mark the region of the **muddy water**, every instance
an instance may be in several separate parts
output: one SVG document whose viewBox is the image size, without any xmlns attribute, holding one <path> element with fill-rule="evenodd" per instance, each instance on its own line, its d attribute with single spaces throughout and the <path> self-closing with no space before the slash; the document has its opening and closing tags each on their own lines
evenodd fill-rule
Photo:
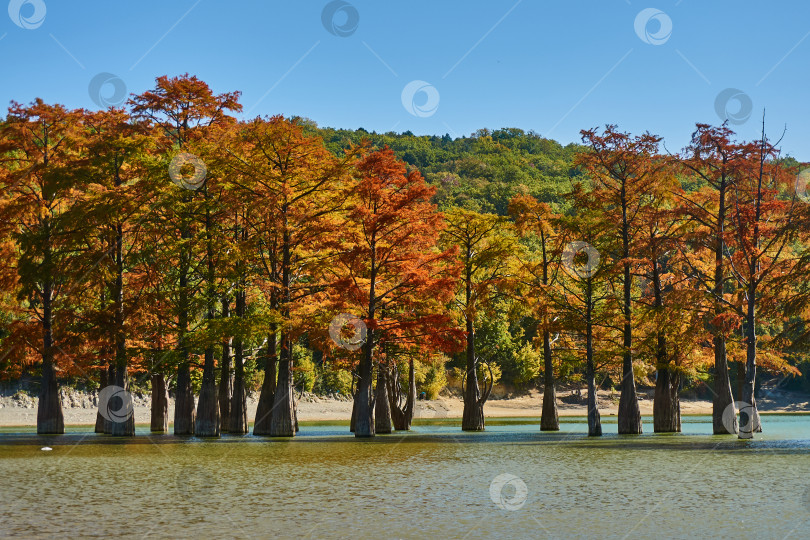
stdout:
<svg viewBox="0 0 810 540">
<path fill-rule="evenodd" d="M 604 418 L 606 437 L 588 440 L 584 418 L 566 418 L 560 433 L 540 433 L 537 419 L 490 421 L 486 433 L 460 433 L 457 420 L 418 424 L 412 431 L 359 442 L 347 433 L 347 426 L 324 423 L 302 425 L 301 435 L 290 441 L 228 436 L 212 441 L 149 435 L 139 427 L 139 436 L 126 442 L 86 432 L 87 428 L 72 428 L 66 436 L 41 438 L 21 428 L 0 429 L 0 536 L 46 537 L 59 536 L 326 538 L 647 538 L 651 537 L 806 538 L 810 520 L 810 415 L 764 415 L 765 432 L 752 441 L 712 436 L 709 417 L 685 417 L 684 435 L 616 436 L 615 418 Z"/>
</svg>

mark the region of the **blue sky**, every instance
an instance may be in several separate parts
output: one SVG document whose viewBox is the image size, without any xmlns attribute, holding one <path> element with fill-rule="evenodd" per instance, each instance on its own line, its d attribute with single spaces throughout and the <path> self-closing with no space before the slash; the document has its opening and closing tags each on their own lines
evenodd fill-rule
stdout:
<svg viewBox="0 0 810 540">
<path fill-rule="evenodd" d="M 480 128 L 519 127 L 567 143 L 579 140 L 579 130 L 613 122 L 630 132 L 650 131 L 664 137 L 669 149 L 676 152 L 687 142 L 696 122 L 721 123 L 719 113 L 732 116 L 735 130 L 745 139 L 758 137 L 763 107 L 767 112 L 768 132 L 777 138 L 786 125 L 783 151 L 810 162 L 810 69 L 810 2 L 800 0 L 777 2 L 672 0 L 490 1 L 323 1 L 126 0 L 11 0 L 8 17 L 0 11 L 0 102 L 27 102 L 36 97 L 74 107 L 97 108 L 87 88 L 97 74 L 110 73 L 135 94 L 151 87 L 156 76 L 189 72 L 208 82 L 216 92 L 241 90 L 246 116 L 278 114 L 307 116 L 323 126 L 461 136 Z M 102 86 L 102 96 L 114 100 L 114 84 Z"/>
</svg>

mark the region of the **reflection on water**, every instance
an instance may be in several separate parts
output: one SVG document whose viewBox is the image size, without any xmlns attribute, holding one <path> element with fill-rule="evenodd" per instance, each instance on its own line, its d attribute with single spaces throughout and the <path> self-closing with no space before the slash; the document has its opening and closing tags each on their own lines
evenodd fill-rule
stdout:
<svg viewBox="0 0 810 540">
<path fill-rule="evenodd" d="M 64 437 L 38 437 L 30 430 L 9 427 L 0 431 L 0 535 L 39 536 L 280 537 L 511 538 L 584 538 L 709 537 L 762 538 L 806 537 L 810 516 L 810 415 L 763 415 L 764 432 L 751 442 L 711 435 L 710 417 L 684 417 L 684 435 L 616 436 L 615 416 L 604 418 L 606 437 L 589 440 L 584 418 L 564 418 L 559 433 L 540 433 L 537 419 L 489 420 L 486 433 L 460 433 L 458 420 L 419 422 L 411 432 L 356 441 L 345 424 L 304 423 L 299 436 L 292 440 L 226 436 L 216 441 L 151 435 L 139 426 L 138 437 L 125 441 L 86 432 L 88 428 L 70 428 Z M 497 504 L 490 488 L 495 477 L 506 474 L 519 478 L 503 487 L 503 500 L 526 504 Z"/>
</svg>

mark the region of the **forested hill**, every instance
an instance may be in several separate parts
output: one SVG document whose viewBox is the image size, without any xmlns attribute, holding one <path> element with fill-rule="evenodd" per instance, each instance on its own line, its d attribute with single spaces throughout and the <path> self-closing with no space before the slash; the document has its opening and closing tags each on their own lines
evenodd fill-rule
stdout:
<svg viewBox="0 0 810 540">
<path fill-rule="evenodd" d="M 467 137 L 453 138 L 449 136 L 417 136 L 410 132 L 377 134 L 363 129 L 351 130 L 316 127 L 312 122 L 310 128 L 318 133 L 331 151 L 338 153 L 352 144 L 358 144 L 366 137 L 374 147 L 388 146 L 407 164 L 418 169 L 429 183 L 437 187 L 436 202 L 441 208 L 457 205 L 481 212 L 506 215 L 509 200 L 517 194 L 529 194 L 556 207 L 558 211 L 564 209 L 565 202 L 562 195 L 570 190 L 573 179 L 582 174 L 573 167 L 575 155 L 584 150 L 584 146 L 572 144 L 565 146 L 534 133 L 515 128 L 505 128 L 494 130 L 482 129 Z"/>
</svg>

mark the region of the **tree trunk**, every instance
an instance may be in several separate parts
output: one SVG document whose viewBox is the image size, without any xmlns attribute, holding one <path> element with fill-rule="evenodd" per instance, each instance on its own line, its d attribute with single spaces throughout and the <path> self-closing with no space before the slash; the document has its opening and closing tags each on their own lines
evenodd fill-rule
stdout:
<svg viewBox="0 0 810 540">
<path fill-rule="evenodd" d="M 94 431 L 96 433 L 104 433 L 104 424 L 105 420 L 98 409 L 97 413 Z M 107 369 L 100 369 L 99 372 L 100 381 L 100 385 L 99 389 L 100 391 L 107 387 L 108 383 L 107 373 Z"/>
<path fill-rule="evenodd" d="M 714 374 L 715 392 L 713 402 L 713 434 L 736 434 L 738 430 L 737 428 L 736 409 L 732 395 L 730 382 L 729 378 L 725 338 L 721 336 L 716 336 L 713 338 L 715 358 Z M 731 430 L 727 429 L 724 423 L 724 413 L 728 420 Z"/>
<path fill-rule="evenodd" d="M 284 322 L 281 331 L 281 348 L 277 384 L 274 395 L 270 429 L 270 436 L 291 437 L 295 435 L 296 428 L 295 398 L 293 388 L 293 369 L 292 340 L 289 327 L 290 321 L 290 305 L 292 301 L 290 289 L 291 283 L 291 270 L 292 260 L 291 247 L 292 243 L 286 215 L 287 208 L 283 207 L 283 227 L 281 249 L 281 288 L 280 296 L 281 314 Z"/>
<path fill-rule="evenodd" d="M 128 390 L 129 386 L 128 381 L 126 365 L 116 368 L 116 386 L 124 391 L 118 393 L 117 397 L 121 399 L 120 407 L 118 410 L 111 423 L 111 434 L 117 436 L 134 436 L 135 432 L 134 412 L 134 408 L 131 395 Z"/>
<path fill-rule="evenodd" d="M 753 438 L 753 433 L 761 431 L 761 426 L 755 400 L 756 356 L 756 348 L 757 340 L 755 324 L 756 320 L 755 304 L 756 300 L 756 289 L 753 284 L 749 286 L 746 319 L 747 334 L 746 347 L 746 359 L 745 380 L 741 399 L 743 403 L 740 409 L 739 438 L 744 439 Z"/>
<path fill-rule="evenodd" d="M 53 358 L 52 327 L 52 317 L 51 302 L 52 292 L 50 283 L 45 283 L 43 293 L 43 316 L 42 320 L 43 330 L 43 348 L 42 379 L 37 412 L 37 434 L 64 434 L 64 420 Z M 46 254 L 47 260 L 51 258 Z"/>
<path fill-rule="evenodd" d="M 208 344 L 205 349 L 204 358 L 203 376 L 197 408 L 195 431 L 196 435 L 202 437 L 220 437 L 220 414 L 217 397 L 217 391 L 215 370 L 214 349 L 213 344 Z M 207 310 L 206 319 L 210 323 L 216 318 L 215 307 L 215 270 L 213 240 L 213 226 L 210 208 L 210 195 L 207 183 L 203 189 L 205 200 L 205 214 L 206 260 L 207 265 L 206 280 L 206 300 Z"/>
<path fill-rule="evenodd" d="M 107 376 L 108 386 L 114 385 L 116 378 L 116 371 L 115 364 L 112 360 L 108 365 L 107 372 Z M 112 422 L 107 414 L 103 421 L 103 433 L 108 434 L 112 434 Z M 100 400 L 99 405 L 99 409 L 105 405 Z"/>
<path fill-rule="evenodd" d="M 111 428 L 112 435 L 121 436 L 134 436 L 135 432 L 134 417 L 134 410 L 131 396 L 128 390 L 126 340 L 124 328 L 124 296 L 123 273 L 124 269 L 123 256 L 123 228 L 120 222 L 116 224 L 115 247 L 115 253 L 116 273 L 113 292 L 114 302 L 114 332 L 116 375 L 116 385 L 124 391 L 120 393 L 120 397 L 123 401 L 122 407 L 112 423 Z M 116 171 L 116 187 L 122 184 Z"/>
<path fill-rule="evenodd" d="M 654 433 L 680 432 L 679 415 L 676 408 L 676 404 L 672 399 L 678 395 L 673 390 L 670 373 L 668 367 L 660 367 L 657 371 L 657 377 L 653 407 L 654 427 Z"/>
<path fill-rule="evenodd" d="M 550 332 L 545 328 L 543 335 L 544 363 L 544 390 L 541 420 L 541 431 L 559 431 L 559 426 L 558 412 L 556 404 L 556 399 L 555 384 L 550 339 Z"/>
<path fill-rule="evenodd" d="M 274 397 L 270 426 L 270 436 L 279 437 L 291 437 L 295 435 L 295 420 L 294 395 L 292 382 L 292 344 L 286 329 L 281 332 L 281 348 L 280 361 L 278 367 L 278 379 Z"/>
<path fill-rule="evenodd" d="M 388 393 L 387 381 L 388 369 L 385 365 L 379 365 L 378 370 L 377 383 L 375 401 L 375 433 L 382 434 L 390 434 L 392 431 L 391 408 Z"/>
<path fill-rule="evenodd" d="M 168 388 L 163 374 L 152 374 L 151 379 L 151 432 L 168 432 L 168 405 L 169 401 Z"/>
<path fill-rule="evenodd" d="M 232 395 L 232 381 L 230 369 L 231 343 L 230 338 L 222 342 L 222 359 L 220 369 L 220 377 L 218 395 L 219 406 L 221 426 L 221 432 L 227 433 L 229 430 L 230 406 Z"/>
<path fill-rule="evenodd" d="M 623 270 L 623 307 L 624 317 L 623 340 L 623 358 L 621 392 L 618 413 L 618 434 L 642 434 L 642 422 L 635 384 L 632 357 L 633 353 L 632 346 L 632 317 L 631 294 L 632 281 L 629 262 L 625 262 Z M 623 225 L 622 229 L 623 243 L 623 256 L 626 261 L 629 257 L 629 235 L 628 218 L 626 212 L 627 206 L 625 201 L 624 188 L 622 188 L 622 205 Z"/>
<path fill-rule="evenodd" d="M 656 355 L 657 375 L 653 406 L 654 432 L 659 433 L 680 432 L 678 405 L 673 399 L 677 399 L 677 383 L 673 389 L 673 380 L 669 368 L 669 359 L 667 353 L 666 335 L 659 331 L 657 337 Z M 657 292 L 656 296 L 661 298 Z"/>
<path fill-rule="evenodd" d="M 593 294 L 591 281 L 589 277 L 586 286 L 586 375 L 588 392 L 587 399 L 588 436 L 602 436 L 601 418 L 598 409 L 597 392 L 595 384 L 595 376 L 593 358 Z"/>
<path fill-rule="evenodd" d="M 248 433 L 248 424 L 246 408 L 246 391 L 244 377 L 244 366 L 243 362 L 244 348 L 241 338 L 234 339 L 234 365 L 235 373 L 229 423 L 229 432 L 233 434 L 244 434 Z"/>
<path fill-rule="evenodd" d="M 184 362 L 178 368 L 175 395 L 175 403 L 174 426 L 173 430 L 175 435 L 194 435 L 195 419 L 194 397 L 190 379 L 190 369 L 189 364 Z"/>
<path fill-rule="evenodd" d="M 267 348 L 264 379 L 261 390 L 256 412 L 254 424 L 253 434 L 263 436 L 270 435 L 271 413 L 274 401 L 274 396 L 276 388 L 277 343 L 277 338 L 275 325 L 271 325 L 271 330 L 267 340 Z"/>
<path fill-rule="evenodd" d="M 713 434 L 737 434 L 737 428 L 736 409 L 731 390 L 728 368 L 726 345 L 725 337 L 720 334 L 718 329 L 713 329 L 714 336 L 713 341 L 715 362 L 714 369 L 714 379 L 715 391 L 713 399 Z M 719 202 L 715 244 L 714 252 L 715 256 L 715 268 L 713 290 L 715 306 L 715 316 L 722 315 L 722 306 L 718 299 L 722 298 L 724 285 L 724 241 L 726 214 L 726 178 L 724 172 L 719 185 Z M 730 432 L 726 427 L 724 423 L 724 415 L 730 419 Z"/>
<path fill-rule="evenodd" d="M 207 347 L 205 353 L 205 360 L 201 388 L 197 406 L 196 422 L 195 427 L 195 434 L 200 437 L 220 437 L 220 413 L 218 405 L 216 379 L 214 361 L 214 351 L 213 347 Z"/>
<path fill-rule="evenodd" d="M 483 410 L 483 403 L 477 377 L 477 368 L 475 356 L 475 343 L 473 321 L 469 317 L 466 323 L 467 337 L 466 366 L 466 372 L 464 392 L 464 403 L 462 423 L 462 430 L 467 431 L 483 431 L 485 428 L 485 420 Z"/>
<path fill-rule="evenodd" d="M 358 397 L 358 392 L 353 392 L 353 399 L 352 412 L 350 422 L 350 432 L 355 434 L 356 424 L 357 413 Z"/>
</svg>

